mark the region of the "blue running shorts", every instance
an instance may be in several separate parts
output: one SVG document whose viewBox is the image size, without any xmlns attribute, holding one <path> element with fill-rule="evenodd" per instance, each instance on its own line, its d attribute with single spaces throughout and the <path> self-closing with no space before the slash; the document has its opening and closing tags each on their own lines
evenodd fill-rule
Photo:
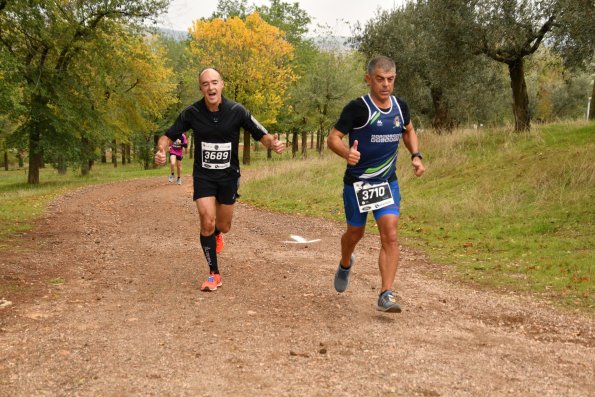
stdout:
<svg viewBox="0 0 595 397">
<path fill-rule="evenodd" d="M 345 184 L 343 192 L 343 196 L 345 215 L 347 224 L 352 226 L 359 227 L 364 226 L 366 223 L 368 212 L 360 213 L 358 207 L 354 186 Z M 393 214 L 399 216 L 400 214 L 400 199 L 401 199 L 399 186 L 397 179 L 389 183 L 392 194 L 394 200 L 394 204 L 372 211 L 376 220 L 386 214 Z"/>
</svg>

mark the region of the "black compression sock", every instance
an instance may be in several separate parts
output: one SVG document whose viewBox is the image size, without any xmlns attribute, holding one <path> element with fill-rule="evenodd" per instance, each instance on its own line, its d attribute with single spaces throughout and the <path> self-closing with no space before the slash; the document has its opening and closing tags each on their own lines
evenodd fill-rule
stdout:
<svg viewBox="0 0 595 397">
<path fill-rule="evenodd" d="M 207 236 L 200 235 L 200 241 L 203 251 L 211 272 L 219 275 L 216 252 L 216 243 L 215 234 L 211 234 L 213 235 Z"/>
<path fill-rule="evenodd" d="M 222 232 L 216 228 L 218 227 L 215 227 L 215 230 L 214 235 L 216 236 L 220 234 Z"/>
</svg>

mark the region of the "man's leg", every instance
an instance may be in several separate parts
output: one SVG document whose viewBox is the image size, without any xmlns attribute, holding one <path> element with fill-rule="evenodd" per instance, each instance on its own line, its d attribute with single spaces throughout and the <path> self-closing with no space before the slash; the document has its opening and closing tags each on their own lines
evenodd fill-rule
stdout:
<svg viewBox="0 0 595 397">
<path fill-rule="evenodd" d="M 200 237 L 201 245 L 211 273 L 219 274 L 216 252 L 215 226 L 216 208 L 216 200 L 214 196 L 210 196 L 208 197 L 203 197 L 196 200 L 196 203 L 199 215 L 200 223 Z"/>
<path fill-rule="evenodd" d="M 365 231 L 365 226 L 357 226 L 347 225 L 347 229 L 341 238 L 341 266 L 344 268 L 348 268 L 350 265 L 351 257 L 354 251 L 357 244 L 363 236 Z"/>
<path fill-rule="evenodd" d="M 177 174 L 178 180 L 181 177 L 182 163 L 181 159 L 176 161 Z"/>
<path fill-rule="evenodd" d="M 174 155 L 170 155 L 170 169 L 172 176 L 174 173 L 174 169 L 176 161 L 176 156 Z"/>
<path fill-rule="evenodd" d="M 392 214 L 385 214 L 376 220 L 379 229 L 381 242 L 381 248 L 379 256 L 379 268 L 382 281 L 381 292 L 392 289 L 398 265 L 399 259 L 398 232 L 397 232 L 399 216 Z"/>
<path fill-rule="evenodd" d="M 169 156 L 170 166 L 170 174 L 168 177 L 168 182 L 172 183 L 174 180 L 174 164 L 176 160 L 176 159 L 175 155 L 170 154 Z"/>
<path fill-rule="evenodd" d="M 215 228 L 222 233 L 228 233 L 231 227 L 234 209 L 234 204 L 229 205 L 217 203 L 216 206 L 216 211 Z"/>
</svg>

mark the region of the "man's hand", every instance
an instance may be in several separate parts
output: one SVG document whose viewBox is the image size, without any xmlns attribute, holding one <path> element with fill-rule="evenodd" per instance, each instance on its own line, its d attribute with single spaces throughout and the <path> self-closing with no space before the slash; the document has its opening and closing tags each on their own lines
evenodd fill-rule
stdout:
<svg viewBox="0 0 595 397">
<path fill-rule="evenodd" d="M 275 153 L 280 154 L 284 151 L 285 145 L 283 142 L 278 139 L 278 134 L 274 134 L 273 139 L 271 142 L 270 149 L 274 151 Z"/>
<path fill-rule="evenodd" d="M 421 159 L 418 157 L 414 157 L 414 158 L 412 161 L 412 165 L 414 169 L 414 172 L 417 177 L 421 176 L 425 172 L 425 168 L 423 164 Z"/>
<path fill-rule="evenodd" d="M 358 140 L 355 140 L 353 146 L 350 148 L 346 159 L 348 164 L 352 166 L 356 165 L 359 162 L 360 158 L 360 153 L 357 149 L 358 145 Z"/>
<path fill-rule="evenodd" d="M 157 166 L 162 166 L 164 165 L 166 161 L 166 157 L 165 150 L 162 148 L 161 148 L 157 150 L 154 157 L 154 161 Z"/>
</svg>

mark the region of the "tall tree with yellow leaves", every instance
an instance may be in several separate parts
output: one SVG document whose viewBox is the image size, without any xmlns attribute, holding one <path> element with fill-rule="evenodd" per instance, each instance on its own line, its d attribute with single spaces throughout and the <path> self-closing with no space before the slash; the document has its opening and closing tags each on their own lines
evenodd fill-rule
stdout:
<svg viewBox="0 0 595 397">
<path fill-rule="evenodd" d="M 270 128 L 275 126 L 278 114 L 283 105 L 286 91 L 296 77 L 291 65 L 294 53 L 293 47 L 285 38 L 284 32 L 264 21 L 257 12 L 247 16 L 244 21 L 238 17 L 225 19 L 195 20 L 190 30 L 191 37 L 190 50 L 195 57 L 200 68 L 213 67 L 220 71 L 225 82 L 224 95 L 235 101 L 240 102 L 250 110 L 261 123 Z M 250 164 L 250 135 L 244 131 L 244 141 L 243 164 Z"/>
</svg>

